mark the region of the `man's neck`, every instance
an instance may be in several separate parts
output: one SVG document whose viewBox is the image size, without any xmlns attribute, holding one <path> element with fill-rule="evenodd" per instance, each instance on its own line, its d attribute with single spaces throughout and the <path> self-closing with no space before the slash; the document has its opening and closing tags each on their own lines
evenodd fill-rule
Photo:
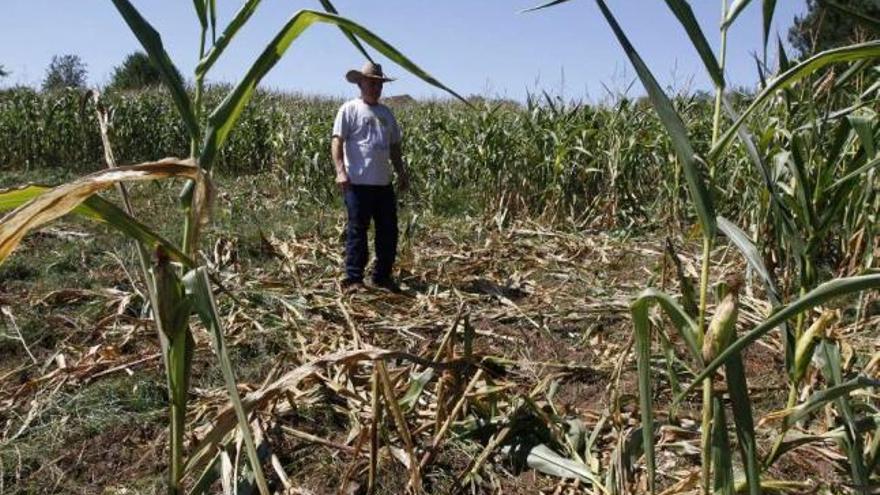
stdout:
<svg viewBox="0 0 880 495">
<path fill-rule="evenodd" d="M 375 106 L 375 105 L 379 104 L 379 103 L 378 99 L 374 100 L 369 100 L 371 99 L 366 98 L 362 95 L 360 98 L 363 102 L 371 106 Z"/>
</svg>

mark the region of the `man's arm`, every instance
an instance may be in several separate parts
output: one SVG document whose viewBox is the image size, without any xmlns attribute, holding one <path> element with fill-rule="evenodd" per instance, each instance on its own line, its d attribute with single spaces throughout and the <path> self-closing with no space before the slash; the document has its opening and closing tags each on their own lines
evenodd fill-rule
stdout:
<svg viewBox="0 0 880 495">
<path fill-rule="evenodd" d="M 409 179 L 406 167 L 402 158 L 402 147 L 401 142 L 390 144 L 390 159 L 398 177 L 398 187 L 401 192 L 403 192 L 407 190 L 409 186 Z"/>
<path fill-rule="evenodd" d="M 331 154 L 334 162 L 336 173 L 336 177 L 335 181 L 342 191 L 345 191 L 350 184 L 350 181 L 345 169 L 344 160 L 344 155 L 343 146 L 344 142 L 342 138 L 338 136 L 333 136 L 331 143 Z"/>
</svg>

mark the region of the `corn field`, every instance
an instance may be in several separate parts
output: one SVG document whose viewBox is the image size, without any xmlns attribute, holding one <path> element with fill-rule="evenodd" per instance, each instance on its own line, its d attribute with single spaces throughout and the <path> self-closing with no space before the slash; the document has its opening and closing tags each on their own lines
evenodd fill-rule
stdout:
<svg viewBox="0 0 880 495">
<path fill-rule="evenodd" d="M 750 0 L 721 1 L 720 52 L 714 53 L 687 0 L 665 0 L 714 84 L 714 95 L 672 94 L 660 85 L 604 0 L 593 1 L 625 54 L 647 96 L 587 104 L 536 93 L 524 103 L 463 98 L 376 34 L 339 14 L 330 2 L 294 14 L 237 85 L 206 86 L 204 78 L 260 2 L 248 0 L 227 26 L 218 25 L 212 1 L 194 0 L 202 42 L 193 81 L 185 85 L 155 30 L 128 0 L 111 1 L 164 77 L 163 89 L 103 94 L 16 88 L 0 91 L 0 211 L 0 309 L 6 329 L 0 342 L 0 492 L 335 493 L 876 493 L 880 486 L 880 374 L 878 272 L 880 41 L 870 41 L 794 59 L 768 38 L 776 2 L 763 0 L 763 45 L 776 61 L 758 60 L 758 86 L 752 94 L 733 94 L 726 84 L 727 33 Z M 368 60 L 378 53 L 421 80 L 450 94 L 450 100 L 392 103 L 402 127 L 414 188 L 403 199 L 399 274 L 405 293 L 342 294 L 338 281 L 343 227 L 330 162 L 330 125 L 340 100 L 257 90 L 260 81 L 297 37 L 317 22 L 336 26 Z M 59 435 L 81 449 L 77 454 L 51 440 Z M 529 10 L 531 16 L 567 0 L 556 0 Z M 108 413 L 82 414 L 82 403 Z"/>
<path fill-rule="evenodd" d="M 604 107 L 571 104 L 542 94 L 521 105 L 512 102 L 482 103 L 476 110 L 453 102 L 405 103 L 395 110 L 407 131 L 407 147 L 420 194 L 418 207 L 430 211 L 475 213 L 501 203 L 529 215 L 545 209 L 547 203 L 561 206 L 561 214 L 582 222 L 600 213 L 606 225 L 636 226 L 657 223 L 655 214 L 671 202 L 681 203 L 683 190 L 675 191 L 675 172 L 665 165 L 672 152 L 657 118 L 645 101 L 622 100 Z M 258 93 L 224 148 L 218 164 L 218 173 L 232 175 L 271 172 L 314 195 L 314 201 L 329 201 L 335 192 L 326 181 L 328 137 L 327 124 L 341 102 L 273 93 Z M 0 96 L 3 148 L 0 163 L 37 169 L 62 167 L 81 174 L 92 171 L 103 155 L 97 122 L 92 112 L 81 112 L 81 95 L 75 92 L 42 94 L 22 89 L 7 91 Z M 157 155 L 176 156 L 185 154 L 188 146 L 183 126 L 173 112 L 173 103 L 165 91 L 149 90 L 105 97 L 114 114 L 110 134 L 120 163 L 138 163 Z M 682 96 L 679 101 L 681 109 L 696 121 L 709 122 L 712 102 Z M 219 90 L 207 91 L 206 100 L 219 101 Z M 658 174 L 668 175 L 668 180 L 656 182 L 647 179 Z M 499 191 L 487 198 L 483 191 Z"/>
</svg>

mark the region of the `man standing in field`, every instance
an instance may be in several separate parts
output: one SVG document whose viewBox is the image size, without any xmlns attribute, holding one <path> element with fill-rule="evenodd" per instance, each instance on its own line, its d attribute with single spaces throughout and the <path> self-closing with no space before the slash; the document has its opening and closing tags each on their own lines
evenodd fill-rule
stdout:
<svg viewBox="0 0 880 495">
<path fill-rule="evenodd" d="M 396 255 L 398 235 L 396 197 L 392 181 L 392 164 L 397 174 L 399 187 L 403 192 L 408 186 L 408 175 L 402 159 L 401 144 L 402 135 L 396 120 L 389 108 L 379 103 L 383 84 L 393 80 L 385 76 L 379 64 L 367 63 L 362 70 L 349 70 L 345 77 L 347 81 L 359 85 L 360 97 L 344 103 L 338 111 L 333 125 L 331 150 L 336 172 L 336 183 L 342 192 L 347 209 L 346 258 L 345 264 L 346 276 L 342 283 L 343 290 L 350 291 L 363 286 L 364 272 L 369 255 L 367 233 L 371 220 L 375 225 L 374 242 L 377 260 L 371 277 L 374 285 L 396 292 L 400 289 L 392 277 L 392 270 Z"/>
</svg>

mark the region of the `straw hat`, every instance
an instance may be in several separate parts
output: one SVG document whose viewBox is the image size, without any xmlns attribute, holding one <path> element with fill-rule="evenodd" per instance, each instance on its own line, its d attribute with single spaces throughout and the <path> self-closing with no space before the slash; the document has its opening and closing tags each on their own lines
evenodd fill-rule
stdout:
<svg viewBox="0 0 880 495">
<path fill-rule="evenodd" d="M 346 73 L 345 77 L 348 82 L 356 84 L 364 78 L 378 79 L 384 82 L 394 81 L 395 80 L 384 75 L 381 65 L 370 62 L 366 62 L 360 71 L 356 70 L 350 70 Z"/>
</svg>

